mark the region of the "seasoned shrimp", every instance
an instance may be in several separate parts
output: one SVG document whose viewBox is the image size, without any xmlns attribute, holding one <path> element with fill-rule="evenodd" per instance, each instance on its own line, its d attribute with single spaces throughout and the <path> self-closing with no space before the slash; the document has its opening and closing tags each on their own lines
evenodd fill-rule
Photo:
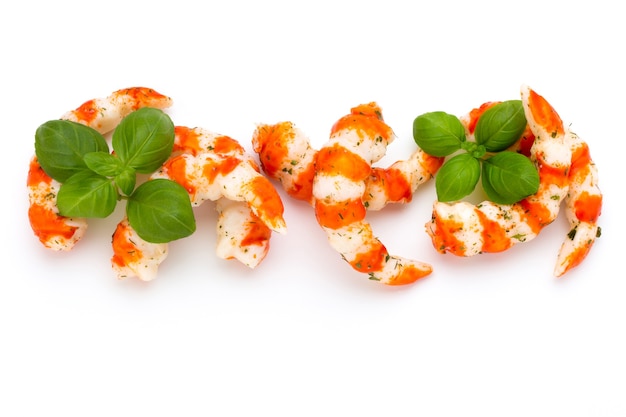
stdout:
<svg viewBox="0 0 626 417">
<path fill-rule="evenodd" d="M 80 218 L 69 218 L 59 215 L 56 197 L 60 187 L 59 183 L 47 175 L 39 165 L 37 159 L 34 155 L 31 161 L 27 181 L 29 196 L 29 208 L 28 215 L 32 230 L 45 247 L 55 250 L 71 250 L 84 234 L 87 228 L 87 220 Z M 172 103 L 171 99 L 149 88 L 139 87 L 135 87 L 115 91 L 109 97 L 89 100 L 76 109 L 66 113 L 61 118 L 67 120 L 78 122 L 93 128 L 102 134 L 108 133 L 129 113 L 142 107 L 168 108 Z"/>
<path fill-rule="evenodd" d="M 441 253 L 449 252 L 459 256 L 472 256 L 480 253 L 505 251 L 515 244 L 533 240 L 544 227 L 557 219 L 562 201 L 567 200 L 567 213 L 573 228 L 562 248 L 555 274 L 559 276 L 572 267 L 580 263 L 593 243 L 597 234 L 596 220 L 600 213 L 601 195 L 597 186 L 596 170 L 586 151 L 586 145 L 573 133 L 565 128 L 559 115 L 545 99 L 527 86 L 522 86 L 521 95 L 530 133 L 524 133 L 516 147 L 522 154 L 528 143 L 532 143 L 529 153 L 539 172 L 540 184 L 538 192 L 512 205 L 504 205 L 486 201 L 476 205 L 465 202 L 451 203 L 435 202 L 431 221 L 426 224 L 426 230 L 432 239 L 434 247 Z"/>
<path fill-rule="evenodd" d="M 152 89 L 143 87 L 135 87 L 118 90 L 114 92 L 106 98 L 98 98 L 90 100 L 84 103 L 76 109 L 68 112 L 60 118 L 84 124 L 91 127 L 99 132 L 103 134 L 113 130 L 121 121 L 128 114 L 142 107 L 150 107 L 162 109 L 168 108 L 173 104 L 172 99 L 159 93 Z"/>
<path fill-rule="evenodd" d="M 430 273 L 432 267 L 424 263 L 390 255 L 384 245 L 374 236 L 371 226 L 365 219 L 365 210 L 379 210 L 389 203 L 409 202 L 419 185 L 432 178 L 443 162 L 443 158 L 432 157 L 419 149 L 405 161 L 398 161 L 386 169 L 371 166 L 384 156 L 387 145 L 394 140 L 395 134 L 383 121 L 380 108 L 375 102 L 353 108 L 350 114 L 340 119 L 333 127 L 329 142 L 319 150 L 312 148 L 308 138 L 292 122 L 283 122 L 272 125 L 259 125 L 254 133 L 252 142 L 264 172 L 270 177 L 279 181 L 290 196 L 307 202 L 315 208 L 316 218 L 326 233 L 331 246 L 357 271 L 368 274 L 369 278 L 390 285 L 409 284 Z"/>
<path fill-rule="evenodd" d="M 151 179 L 162 178 L 174 180 L 180 184 L 188 191 L 192 205 L 197 207 L 208 200 L 216 201 L 216 209 L 219 215 L 217 225 L 217 256 L 223 259 L 236 259 L 252 269 L 258 266 L 268 252 L 271 232 L 286 233 L 286 226 L 283 216 L 284 208 L 279 195 L 267 178 L 262 176 L 256 163 L 235 139 L 200 128 L 177 126 L 175 130 L 174 155 L 164 163 L 160 170 L 151 175 Z M 142 241 L 134 242 L 135 236 L 127 231 L 132 229 L 129 224 L 117 229 L 113 237 L 114 255 L 112 263 L 120 279 L 129 276 L 120 252 L 133 252 L 132 262 L 140 267 L 132 267 L 133 275 L 143 280 L 153 277 L 160 262 L 155 262 L 152 253 L 167 253 L 167 245 L 150 244 Z M 154 247 L 146 256 L 142 247 Z M 152 272 L 142 275 L 144 268 Z"/>
<path fill-rule="evenodd" d="M 266 196 L 261 198 L 261 208 L 250 204 L 259 200 L 254 199 L 249 202 L 220 197 L 216 201 L 216 209 L 219 215 L 217 225 L 217 256 L 223 259 L 236 259 L 245 265 L 251 268 L 257 267 L 267 254 L 272 230 L 285 233 L 285 224 L 282 218 L 283 208 L 280 198 L 273 188 L 265 190 Z M 180 126 L 176 127 L 175 152 L 186 153 L 196 156 L 207 152 L 217 155 L 221 158 L 235 158 L 240 160 L 242 164 L 249 165 L 256 173 L 260 171 L 255 161 L 235 139 L 203 129 L 191 129 Z M 265 221 L 255 214 L 255 210 L 259 213 L 263 213 Z M 267 210 L 274 204 L 274 214 Z M 265 181 L 259 179 L 258 181 L 268 185 Z M 251 174 L 257 179 L 257 174 Z"/>
<path fill-rule="evenodd" d="M 204 151 L 193 153 L 183 153 L 168 160 L 152 178 L 168 178 L 176 181 L 188 190 L 193 205 L 197 206 L 208 200 L 215 201 L 223 197 L 236 201 L 245 201 L 256 216 L 273 231 L 280 233 L 286 233 L 286 227 L 283 217 L 284 208 L 279 195 L 267 178 L 260 174 L 258 167 L 252 158 L 246 155 L 240 144 L 228 136 L 214 134 L 201 128 L 191 129 L 179 126 L 176 130 L 177 137 L 195 136 Z"/>
<path fill-rule="evenodd" d="M 351 113 L 339 119 L 331 129 L 330 139 L 320 150 L 316 156 L 313 189 L 315 215 L 320 225 L 326 233 L 330 244 L 355 270 L 367 274 L 370 279 L 391 285 L 399 285 L 412 283 L 432 272 L 431 266 L 425 263 L 391 255 L 379 239 L 374 236 L 371 226 L 365 219 L 365 207 L 363 196 L 366 190 L 366 181 L 371 173 L 371 164 L 383 158 L 387 146 L 395 139 L 395 135 L 389 126 L 384 123 L 380 107 L 375 102 L 351 108 Z"/>
<path fill-rule="evenodd" d="M 571 229 L 563 243 L 559 252 L 554 273 L 557 276 L 561 276 L 574 267 L 578 265 L 585 259 L 596 239 L 601 234 L 597 221 L 601 213 L 602 203 L 602 196 L 598 184 L 598 173 L 596 165 L 591 158 L 588 145 L 576 135 L 570 132 L 572 148 L 572 162 L 569 173 L 569 192 L 565 199 L 565 210 Z"/>
</svg>

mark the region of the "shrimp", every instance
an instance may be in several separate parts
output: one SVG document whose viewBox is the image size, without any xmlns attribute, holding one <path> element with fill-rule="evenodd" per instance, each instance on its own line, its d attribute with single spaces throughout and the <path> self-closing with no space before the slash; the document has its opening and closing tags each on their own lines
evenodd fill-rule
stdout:
<svg viewBox="0 0 626 417">
<path fill-rule="evenodd" d="M 150 179 L 163 178 L 175 181 L 184 187 L 189 194 L 192 206 L 196 207 L 208 200 L 215 201 L 218 214 L 216 255 L 223 259 L 236 259 L 252 269 L 258 266 L 268 252 L 271 232 L 286 233 L 286 226 L 283 216 L 284 208 L 279 195 L 268 179 L 261 175 L 259 167 L 236 140 L 204 129 L 176 126 L 175 131 L 174 153 Z M 120 279 L 132 275 L 142 280 L 154 279 L 159 264 L 151 254 L 156 253 L 167 254 L 167 244 L 151 244 L 142 240 L 134 241 L 138 236 L 129 232 L 133 228 L 123 220 L 113 236 L 114 255 L 111 262 Z M 132 257 L 122 256 L 131 252 Z M 145 247 L 151 247 L 147 253 Z"/>
<path fill-rule="evenodd" d="M 436 250 L 467 257 L 482 253 L 505 251 L 517 243 L 530 241 L 536 237 L 542 229 L 557 219 L 562 201 L 567 201 L 566 211 L 572 225 L 572 229 L 562 247 L 555 273 L 558 277 L 572 267 L 580 263 L 588 252 L 597 234 L 596 220 L 600 213 L 601 195 L 597 186 L 597 172 L 588 154 L 586 145 L 575 134 L 565 127 L 559 115 L 545 99 L 527 86 L 522 86 L 521 95 L 530 134 L 526 132 L 514 147 L 522 154 L 530 142 L 529 156 L 539 171 L 540 185 L 536 193 L 514 204 L 506 205 L 486 201 L 476 205 L 465 202 L 450 203 L 434 202 L 432 218 L 425 226 Z"/>
<path fill-rule="evenodd" d="M 157 178 L 168 178 L 174 180 L 186 188 L 189 193 L 192 205 L 198 206 L 207 200 L 215 201 L 222 197 L 237 201 L 245 201 L 256 216 L 272 230 L 279 233 L 286 233 L 286 226 L 283 216 L 284 209 L 281 198 L 267 178 L 260 174 L 260 170 L 252 158 L 245 154 L 244 150 L 237 141 L 227 136 L 215 134 L 200 128 L 177 127 L 176 132 L 177 137 L 195 137 L 201 149 L 207 150 L 180 154 L 168 160 L 152 177 Z"/>
<path fill-rule="evenodd" d="M 27 184 L 29 195 L 29 206 L 28 215 L 31 227 L 35 235 L 45 247 L 57 251 L 67 251 L 72 249 L 85 233 L 87 228 L 87 220 L 82 218 L 69 218 L 60 215 L 57 206 L 57 194 L 61 185 L 45 173 L 39 164 L 37 159 L 34 155 L 31 159 L 27 180 Z M 127 114 L 141 107 L 154 107 L 162 109 L 171 106 L 172 100 L 150 88 L 140 87 L 134 87 L 116 91 L 107 97 L 90 100 L 84 103 L 76 109 L 64 114 L 61 119 L 77 122 L 93 128 L 102 134 L 110 132 Z"/>
<path fill-rule="evenodd" d="M 168 108 L 173 104 L 172 99 L 157 92 L 151 88 L 139 87 L 133 87 L 115 91 L 106 98 L 98 98 L 90 100 L 84 103 L 76 109 L 68 112 L 60 118 L 84 124 L 94 129 L 103 134 L 112 131 L 121 121 L 128 114 L 143 107 L 150 107 L 162 109 Z"/>
<path fill-rule="evenodd" d="M 313 183 L 314 208 L 317 221 L 326 233 L 329 243 L 356 271 L 367 274 L 370 279 L 389 285 L 409 284 L 432 273 L 432 267 L 425 263 L 391 255 L 379 239 L 375 237 L 371 226 L 365 219 L 365 207 L 363 196 L 367 188 L 366 182 L 372 171 L 371 165 L 383 157 L 387 147 L 395 138 L 394 132 L 383 121 L 381 109 L 375 102 L 351 108 L 351 113 L 338 120 L 331 129 L 330 139 L 318 152 L 315 162 L 315 175 Z"/>
<path fill-rule="evenodd" d="M 572 162 L 569 173 L 569 192 L 565 199 L 565 206 L 566 216 L 570 225 L 570 230 L 559 251 L 554 273 L 557 276 L 562 276 L 568 271 L 581 263 L 587 256 L 596 239 L 602 233 L 597 221 L 601 214 L 602 202 L 602 195 L 598 183 L 598 170 L 591 158 L 588 145 L 575 134 L 570 133 L 572 145 Z"/>
<path fill-rule="evenodd" d="M 217 256 L 223 259 L 236 259 L 250 268 L 256 268 L 265 257 L 269 249 L 269 243 L 272 230 L 285 234 L 285 224 L 282 215 L 284 210 L 280 198 L 273 188 L 268 188 L 269 183 L 256 174 L 261 171 L 253 158 L 249 155 L 237 141 L 227 136 L 222 135 L 200 128 L 191 129 L 180 126 L 176 128 L 175 152 L 191 154 L 195 156 L 208 151 L 223 158 L 232 158 L 239 159 L 242 165 L 251 167 L 254 171 L 251 175 L 261 184 L 266 187 L 265 191 L 257 190 L 259 194 L 266 193 L 265 197 L 261 197 L 260 204 L 258 199 L 252 198 L 247 202 L 221 197 L 216 200 L 216 209 L 219 215 L 217 225 Z M 267 210 L 274 206 L 274 213 Z M 200 205 L 200 200 L 195 202 Z M 262 214 L 261 218 L 256 214 Z"/>
<path fill-rule="evenodd" d="M 409 284 L 431 273 L 432 269 L 430 265 L 389 254 L 384 245 L 375 237 L 371 226 L 365 219 L 365 210 L 380 210 L 390 202 L 408 202 L 419 185 L 433 177 L 444 160 L 440 158 L 434 158 L 418 149 L 407 161 L 398 161 L 387 169 L 371 167 L 385 155 L 387 145 L 395 139 L 395 134 L 383 121 L 380 107 L 375 102 L 351 108 L 351 113 L 338 120 L 332 128 L 329 141 L 319 150 L 312 149 L 309 139 L 292 122 L 283 122 L 273 125 L 258 125 L 252 140 L 254 150 L 258 153 L 261 166 L 269 177 L 278 180 L 289 195 L 312 205 L 318 222 L 326 233 L 329 243 L 356 271 L 366 274 L 370 279 L 391 285 Z"/>
</svg>

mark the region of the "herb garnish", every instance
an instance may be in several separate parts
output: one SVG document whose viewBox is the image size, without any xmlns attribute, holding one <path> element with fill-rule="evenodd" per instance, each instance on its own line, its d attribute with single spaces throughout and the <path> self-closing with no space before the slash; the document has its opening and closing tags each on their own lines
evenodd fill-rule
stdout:
<svg viewBox="0 0 626 417">
<path fill-rule="evenodd" d="M 159 169 L 172 153 L 174 141 L 174 126 L 170 118 L 163 111 L 153 108 L 142 108 L 131 113 L 122 120 L 113 133 L 111 143 L 114 152 L 110 152 L 108 144 L 104 137 L 94 129 L 75 122 L 64 120 L 52 120 L 41 125 L 35 133 L 35 152 L 40 165 L 47 174 L 61 184 L 57 198 L 57 206 L 61 215 L 69 217 L 104 218 L 111 214 L 120 200 L 127 200 L 126 213 L 130 224 L 142 239 L 155 243 L 163 243 L 189 236 L 195 231 L 196 224 L 188 193 L 182 186 L 173 181 L 165 179 L 149 180 L 136 187 L 138 174 L 150 174 Z"/>
<path fill-rule="evenodd" d="M 422 114 L 415 119 L 413 125 L 414 140 L 425 152 L 438 157 L 450 157 L 442 166 L 436 176 L 435 183 L 438 200 L 444 202 L 457 201 L 472 193 L 481 177 L 482 188 L 491 201 L 502 204 L 512 204 L 537 192 L 539 185 L 539 177 L 537 169 L 529 158 L 519 153 L 505 150 L 518 140 L 526 128 L 527 123 L 524 113 L 521 100 L 511 100 L 499 103 L 486 110 L 479 118 L 474 132 L 475 142 L 467 140 L 465 130 L 461 122 L 456 116 L 439 111 Z"/>
</svg>

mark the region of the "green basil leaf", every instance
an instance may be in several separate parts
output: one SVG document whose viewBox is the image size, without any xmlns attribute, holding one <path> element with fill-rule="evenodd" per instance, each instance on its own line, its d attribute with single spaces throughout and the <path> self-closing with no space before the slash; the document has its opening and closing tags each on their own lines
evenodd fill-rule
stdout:
<svg viewBox="0 0 626 417">
<path fill-rule="evenodd" d="M 506 151 L 497 154 L 483 161 L 482 176 L 482 186 L 489 199 L 494 202 L 501 204 L 512 204 L 517 202 L 524 198 L 536 193 L 539 187 L 539 175 L 535 166 L 528 158 L 523 155 L 513 152 Z"/>
<path fill-rule="evenodd" d="M 103 136 L 95 130 L 79 123 L 65 120 L 52 120 L 42 124 L 35 132 L 35 153 L 42 168 L 52 178 L 62 183 L 73 175 L 87 167 L 84 161 L 84 155 L 90 152 L 109 152 L 107 143 Z"/>
<path fill-rule="evenodd" d="M 190 236 L 195 230 L 196 224 L 189 196 L 185 188 L 173 181 L 166 179 L 154 179 L 141 184 L 130 197 L 127 204 L 126 211 L 129 222 L 141 238 L 151 243 L 164 243 Z"/>
<path fill-rule="evenodd" d="M 84 155 L 84 162 L 89 169 L 100 175 L 107 177 L 113 177 L 119 174 L 123 169 L 122 162 L 115 156 L 107 152 L 91 152 Z"/>
<path fill-rule="evenodd" d="M 509 100 L 497 104 L 485 111 L 478 120 L 475 131 L 475 137 L 478 144 L 484 145 L 487 151 L 492 152 L 498 152 L 507 148 L 517 141 L 521 136 L 525 129 L 527 124 L 521 100 Z"/>
<path fill-rule="evenodd" d="M 134 169 L 130 167 L 126 167 L 125 169 L 114 178 L 115 183 L 117 184 L 125 195 L 129 196 L 132 194 L 136 184 L 136 173 Z"/>
<path fill-rule="evenodd" d="M 438 172 L 435 179 L 435 183 L 438 200 L 444 202 L 457 201 L 470 194 L 475 188 L 480 176 L 480 164 L 478 160 L 469 154 L 463 153 L 453 157 L 444 163 Z"/>
<path fill-rule="evenodd" d="M 413 125 L 413 133 L 414 139 L 417 144 L 422 150 L 431 155 L 438 157 L 442 157 L 450 155 L 459 149 L 461 145 L 466 139 L 465 130 L 459 119 L 455 116 L 441 111 L 437 111 L 423 114 L 415 118 Z"/>
<path fill-rule="evenodd" d="M 116 154 L 125 165 L 134 168 L 137 172 L 147 174 L 156 171 L 171 154 L 174 142 L 174 126 L 172 121 L 162 110 L 146 107 L 134 111 L 124 118 L 115 130 L 112 137 L 112 145 Z"/>
<path fill-rule="evenodd" d="M 111 180 L 88 170 L 84 170 L 75 174 L 62 184 L 59 190 L 57 198 L 57 205 L 61 215 L 69 217 L 88 217 L 103 218 L 109 216 L 113 211 L 116 205 L 118 195 L 116 187 Z"/>
</svg>

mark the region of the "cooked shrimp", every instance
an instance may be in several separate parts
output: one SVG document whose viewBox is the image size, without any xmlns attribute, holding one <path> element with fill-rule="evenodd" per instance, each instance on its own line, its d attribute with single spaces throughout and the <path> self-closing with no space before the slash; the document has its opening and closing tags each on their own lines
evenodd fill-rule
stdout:
<svg viewBox="0 0 626 417">
<path fill-rule="evenodd" d="M 168 178 L 174 180 L 186 188 L 190 196 L 192 205 L 197 206 L 208 200 L 215 201 L 223 197 L 236 201 L 245 201 L 256 216 L 273 231 L 281 233 L 286 233 L 286 226 L 283 217 L 284 208 L 280 196 L 267 178 L 260 174 L 259 170 L 252 158 L 246 155 L 240 144 L 232 138 L 221 135 L 217 135 L 200 128 L 191 129 L 182 127 L 177 127 L 176 132 L 177 136 L 195 136 L 201 147 L 209 151 L 190 153 L 184 153 L 168 160 L 158 172 L 154 174 L 152 178 Z"/>
<path fill-rule="evenodd" d="M 282 218 L 283 209 L 278 194 L 268 189 L 267 196 L 261 198 L 261 206 L 268 206 L 273 203 L 276 207 L 276 212 L 280 214 L 280 219 L 267 219 L 273 215 L 266 211 L 266 207 L 256 208 L 257 212 L 265 213 L 266 223 L 253 212 L 253 207 L 247 201 L 236 201 L 225 197 L 217 198 L 216 203 L 216 209 L 219 215 L 217 225 L 217 256 L 223 259 L 236 259 L 251 268 L 258 266 L 268 253 L 271 234 L 270 225 L 280 232 L 284 232 L 284 222 Z M 252 157 L 248 155 L 240 144 L 232 138 L 203 129 L 191 129 L 180 126 L 176 127 L 175 152 L 189 153 L 195 156 L 206 152 L 217 155 L 221 158 L 236 158 L 241 164 L 250 166 L 258 174 L 259 169 Z"/>
<path fill-rule="evenodd" d="M 486 252 L 500 252 L 508 249 L 516 243 L 529 241 L 536 237 L 542 229 L 557 218 L 562 200 L 569 199 L 568 214 L 575 213 L 576 200 L 584 208 L 579 217 L 574 214 L 571 220 L 573 230 L 569 235 L 573 238 L 571 243 L 566 240 L 559 262 L 554 274 L 561 275 L 569 268 L 576 265 L 584 258 L 597 233 L 595 222 L 599 214 L 601 198 L 597 185 L 595 167 L 584 154 L 585 147 L 579 144 L 577 136 L 565 128 L 559 115 L 545 99 L 524 85 L 521 92 L 525 113 L 531 133 L 523 135 L 522 140 L 531 140 L 530 157 L 539 171 L 540 185 L 537 193 L 511 205 L 504 205 L 486 201 L 476 206 L 466 202 L 450 203 L 435 202 L 431 221 L 426 224 L 427 233 L 431 236 L 434 247 L 441 253 L 449 252 L 459 256 L 471 256 Z M 578 229 L 582 230 L 581 237 L 574 239 Z M 524 145 L 517 144 L 523 154 Z M 577 157 L 577 152 L 583 156 Z M 581 168 L 575 168 L 578 163 Z"/>
<path fill-rule="evenodd" d="M 256 268 L 265 257 L 269 249 L 271 231 L 286 233 L 286 226 L 283 217 L 284 208 L 279 195 L 267 178 L 262 176 L 256 163 L 235 139 L 200 128 L 192 128 L 177 126 L 175 130 L 174 155 L 164 163 L 160 170 L 154 173 L 151 178 L 165 178 L 178 182 L 188 191 L 192 205 L 196 207 L 208 200 L 216 201 L 216 209 L 219 215 L 217 225 L 217 256 L 223 259 L 236 259 L 250 268 Z M 154 262 L 157 258 L 138 255 L 133 258 L 133 262 L 156 272 L 159 262 Z M 115 254 L 120 252 L 116 245 L 126 248 L 131 248 L 135 245 L 128 234 L 118 237 L 116 231 L 113 241 Z M 114 256 L 112 262 L 115 270 L 119 257 Z M 129 224 L 118 231 L 132 229 Z M 128 270 L 120 270 L 124 276 L 128 275 Z M 135 272 L 134 276 L 145 279 Z M 148 246 L 153 244 L 140 242 Z M 138 248 L 138 253 L 144 252 Z"/>
<path fill-rule="evenodd" d="M 84 234 L 87 228 L 87 220 L 80 218 L 69 218 L 59 215 L 56 200 L 60 184 L 48 176 L 39 165 L 35 156 L 31 159 L 27 182 L 29 193 L 29 220 L 33 231 L 45 247 L 55 250 L 71 250 Z M 142 87 L 135 87 L 116 91 L 106 98 L 94 99 L 86 102 L 76 109 L 63 115 L 62 119 L 78 122 L 93 128 L 104 135 L 112 130 L 127 114 L 139 108 L 149 106 L 163 109 L 173 104 L 171 99 L 151 89 Z"/>
<path fill-rule="evenodd" d="M 139 87 L 133 87 L 114 91 L 109 97 L 92 99 L 86 102 L 76 109 L 68 112 L 61 117 L 63 119 L 81 123 L 93 128 L 103 134 L 112 131 L 121 121 L 128 114 L 142 107 L 150 107 L 162 109 L 169 108 L 172 104 L 172 99 L 157 92 L 151 88 Z"/>
<path fill-rule="evenodd" d="M 419 186 L 433 177 L 443 162 L 443 158 L 434 157 L 418 149 L 406 161 L 398 161 L 387 168 L 371 167 L 385 155 L 386 147 L 396 137 L 384 122 L 377 104 L 371 103 L 353 108 L 351 114 L 339 120 L 332 129 L 330 141 L 319 151 L 313 148 L 305 134 L 291 122 L 282 122 L 272 125 L 260 124 L 254 132 L 252 143 L 264 172 L 271 178 L 278 180 L 289 195 L 315 206 L 318 221 L 327 233 L 330 244 L 359 272 L 367 273 L 371 279 L 394 285 L 410 283 L 431 272 L 431 267 L 423 263 L 389 255 L 385 247 L 373 234 L 370 224 L 364 220 L 365 210 L 379 210 L 390 203 L 408 203 Z"/>
<path fill-rule="evenodd" d="M 572 162 L 569 173 L 569 191 L 565 201 L 565 212 L 571 228 L 560 249 L 554 273 L 557 276 L 561 276 L 574 267 L 578 265 L 585 259 L 596 239 L 601 234 L 597 221 L 601 213 L 602 203 L 602 196 L 598 184 L 598 173 L 596 165 L 591 159 L 588 145 L 576 135 L 570 132 L 572 147 Z"/>
<path fill-rule="evenodd" d="M 384 123 L 380 107 L 374 102 L 353 108 L 350 114 L 338 120 L 331 130 L 330 140 L 320 149 L 315 158 L 315 176 L 313 182 L 313 193 L 315 213 L 318 222 L 326 233 L 330 244 L 357 271 L 367 274 L 369 278 L 390 285 L 409 284 L 431 273 L 432 269 L 430 265 L 389 254 L 385 246 L 374 236 L 371 226 L 365 219 L 365 207 L 363 196 L 366 190 L 366 182 L 371 173 L 371 164 L 383 158 L 387 146 L 395 139 L 395 135 L 389 126 Z"/>
</svg>

